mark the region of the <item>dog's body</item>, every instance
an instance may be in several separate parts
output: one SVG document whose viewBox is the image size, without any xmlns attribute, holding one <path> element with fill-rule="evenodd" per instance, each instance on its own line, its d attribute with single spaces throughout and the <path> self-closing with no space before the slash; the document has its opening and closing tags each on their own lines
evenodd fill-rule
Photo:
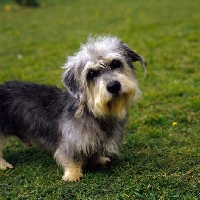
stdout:
<svg viewBox="0 0 200 200">
<path fill-rule="evenodd" d="M 82 166 L 89 160 L 96 164 L 104 165 L 111 160 L 105 155 L 111 155 L 118 152 L 120 146 L 123 140 L 128 106 L 139 97 L 140 93 L 135 76 L 132 62 L 140 61 L 145 69 L 146 64 L 144 59 L 129 48 L 117 38 L 108 36 L 94 39 L 90 38 L 87 44 L 82 46 L 79 52 L 73 56 L 68 58 L 68 61 L 65 66 L 67 69 L 63 75 L 63 82 L 68 90 L 62 90 L 55 87 L 48 86 L 31 83 L 13 81 L 0 85 L 0 168 L 4 169 L 8 168 L 12 168 L 12 165 L 6 162 L 3 158 L 2 152 L 4 139 L 10 135 L 15 135 L 28 145 L 33 141 L 37 143 L 53 154 L 58 164 L 62 166 L 64 170 L 63 180 L 78 181 L 82 178 Z"/>
</svg>

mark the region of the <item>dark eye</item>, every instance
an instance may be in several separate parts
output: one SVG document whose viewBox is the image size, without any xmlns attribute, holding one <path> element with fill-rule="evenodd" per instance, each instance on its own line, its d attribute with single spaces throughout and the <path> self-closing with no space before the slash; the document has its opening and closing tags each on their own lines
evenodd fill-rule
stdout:
<svg viewBox="0 0 200 200">
<path fill-rule="evenodd" d="M 97 70 L 90 70 L 87 75 L 88 80 L 89 79 L 93 79 L 99 75 L 99 71 Z"/>
<path fill-rule="evenodd" d="M 121 64 L 122 63 L 118 60 L 114 59 L 111 63 L 110 67 L 112 68 L 110 69 L 115 69 L 120 68 Z"/>
</svg>

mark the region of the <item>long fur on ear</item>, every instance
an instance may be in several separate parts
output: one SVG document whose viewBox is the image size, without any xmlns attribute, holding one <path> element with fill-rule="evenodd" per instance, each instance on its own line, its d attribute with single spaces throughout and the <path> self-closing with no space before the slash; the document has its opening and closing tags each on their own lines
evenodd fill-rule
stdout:
<svg viewBox="0 0 200 200">
<path fill-rule="evenodd" d="M 76 111 L 74 116 L 77 118 L 80 118 L 82 116 L 85 106 L 85 102 L 84 102 L 80 100 L 78 108 Z"/>
</svg>

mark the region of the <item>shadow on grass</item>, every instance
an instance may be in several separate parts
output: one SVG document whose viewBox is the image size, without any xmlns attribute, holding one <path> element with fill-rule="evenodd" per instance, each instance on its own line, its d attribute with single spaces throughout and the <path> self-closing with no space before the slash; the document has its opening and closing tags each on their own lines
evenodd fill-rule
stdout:
<svg viewBox="0 0 200 200">
<path fill-rule="evenodd" d="M 198 167 L 198 159 L 197 154 L 181 151 L 172 146 L 171 147 L 164 145 L 160 149 L 160 145 L 153 146 L 149 143 L 135 140 L 137 141 L 130 141 L 124 145 L 120 155 L 111 158 L 111 161 L 107 167 L 98 167 L 94 168 L 88 167 L 84 170 L 84 176 L 81 183 L 72 183 L 61 181 L 62 170 L 58 168 L 52 156 L 37 147 L 26 148 L 17 144 L 13 147 L 6 149 L 5 159 L 14 165 L 15 169 L 2 174 L 5 183 L 2 184 L 2 187 L 6 187 L 6 190 L 14 195 L 21 188 L 27 187 L 26 191 L 30 192 L 34 189 L 36 197 L 49 197 L 51 200 L 52 194 L 55 198 L 70 199 L 78 199 L 78 197 L 85 197 L 94 196 L 102 199 L 102 194 L 106 193 L 114 198 L 115 194 L 124 198 L 128 194 L 133 197 L 141 196 L 146 197 L 150 197 L 151 195 L 158 196 L 165 192 L 167 193 L 172 190 L 175 195 L 178 190 L 181 196 L 184 193 L 180 191 L 185 191 L 189 194 L 199 195 L 197 189 Z M 13 178 L 14 177 L 15 181 L 13 184 Z M 191 184 L 194 187 L 191 189 Z"/>
<path fill-rule="evenodd" d="M 37 172 L 39 168 L 41 170 L 40 173 L 44 172 L 45 173 L 49 168 L 56 167 L 55 161 L 54 161 L 52 156 L 39 148 L 38 148 L 34 146 L 29 148 L 25 147 L 21 147 L 20 149 L 6 149 L 4 158 L 10 163 L 14 166 L 14 170 L 18 171 L 24 169 L 22 170 L 31 169 L 36 171 L 34 172 Z"/>
</svg>

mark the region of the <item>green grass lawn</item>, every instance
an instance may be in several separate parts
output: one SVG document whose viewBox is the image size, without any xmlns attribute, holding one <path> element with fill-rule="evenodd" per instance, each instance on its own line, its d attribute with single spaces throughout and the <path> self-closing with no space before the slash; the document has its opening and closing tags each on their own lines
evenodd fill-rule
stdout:
<svg viewBox="0 0 200 200">
<path fill-rule="evenodd" d="M 84 1 L 80 0 L 72 1 L 56 0 L 39 1 L 41 6 L 37 8 L 30 8 L 18 7 L 13 0 L 0 0 L 0 83 L 10 80 L 32 81 L 64 87 L 61 82 L 62 66 L 67 56 L 78 50 L 80 42 L 85 43 L 88 35 L 111 34 L 119 37 L 131 47 L 146 58 L 148 65 L 148 76 L 143 81 L 143 73 L 139 63 L 136 64 L 139 81 L 144 97 L 134 106 L 130 110 L 130 118 L 127 128 L 127 133 L 120 156 L 114 158 L 109 168 L 92 171 L 86 171 L 84 178 L 81 183 L 69 183 L 61 180 L 62 171 L 50 156 L 37 147 L 26 148 L 17 140 L 13 139 L 8 142 L 4 150 L 5 159 L 14 165 L 14 170 L 0 171 L 0 200 L 27 199 L 67 199 L 94 200 L 99 199 L 103 200 L 146 199 L 155 200 L 160 199 L 189 200 L 200 199 L 200 13 L 200 4 L 199 0 L 188 1 L 172 0 L 165 1 L 153 0 L 146 1 L 142 0 L 103 0 L 99 1 L 89 0 Z"/>
</svg>

